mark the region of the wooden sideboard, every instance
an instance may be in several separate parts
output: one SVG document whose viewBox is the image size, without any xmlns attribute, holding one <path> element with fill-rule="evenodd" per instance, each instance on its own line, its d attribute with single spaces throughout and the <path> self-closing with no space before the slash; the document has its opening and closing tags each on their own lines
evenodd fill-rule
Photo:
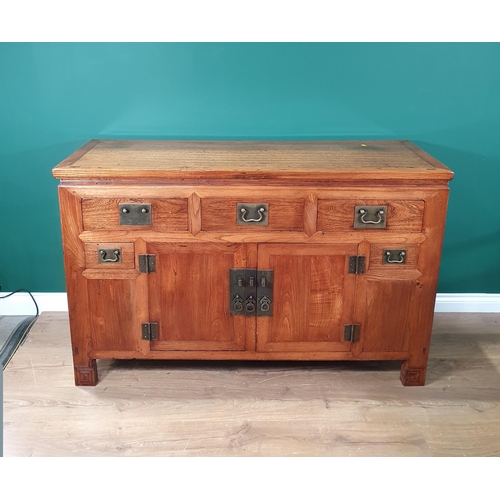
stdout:
<svg viewBox="0 0 500 500">
<path fill-rule="evenodd" d="M 402 360 L 401 380 L 404 385 L 423 385 L 425 380 L 448 196 L 448 182 L 454 174 L 441 163 L 408 141 L 186 141 L 92 140 L 54 168 L 53 173 L 60 181 L 59 196 L 75 380 L 77 385 L 95 385 L 98 379 L 96 359 L 381 360 Z"/>
</svg>

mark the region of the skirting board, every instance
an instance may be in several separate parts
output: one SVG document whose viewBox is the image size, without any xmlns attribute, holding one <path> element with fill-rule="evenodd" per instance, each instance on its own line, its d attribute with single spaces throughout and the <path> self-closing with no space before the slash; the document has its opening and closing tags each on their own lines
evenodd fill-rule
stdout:
<svg viewBox="0 0 500 500">
<path fill-rule="evenodd" d="M 486 294 L 476 293 L 474 294 L 438 294 L 436 299 L 435 312 L 466 312 L 489 313 L 500 313 L 500 294 Z M 30 296 L 26 293 L 21 292 L 0 301 L 0 315 L 35 315 L 35 306 Z M 38 304 L 40 312 L 47 311 L 60 311 L 64 312 L 68 311 L 66 293 L 57 293 L 35 292 L 33 295 Z M 0 292 L 0 297 L 7 295 L 10 292 Z"/>
</svg>

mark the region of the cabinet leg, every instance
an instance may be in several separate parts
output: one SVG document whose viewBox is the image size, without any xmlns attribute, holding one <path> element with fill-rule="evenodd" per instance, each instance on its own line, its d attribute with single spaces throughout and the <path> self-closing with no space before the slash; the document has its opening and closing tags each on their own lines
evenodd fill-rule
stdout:
<svg viewBox="0 0 500 500">
<path fill-rule="evenodd" d="M 87 366 L 74 366 L 75 382 L 75 386 L 96 386 L 98 379 L 98 375 L 96 361 L 95 359 L 90 359 Z"/>
<path fill-rule="evenodd" d="M 426 367 L 413 367 L 409 366 L 409 361 L 403 361 L 401 368 L 400 380 L 404 386 L 421 386 L 425 385 Z"/>
</svg>

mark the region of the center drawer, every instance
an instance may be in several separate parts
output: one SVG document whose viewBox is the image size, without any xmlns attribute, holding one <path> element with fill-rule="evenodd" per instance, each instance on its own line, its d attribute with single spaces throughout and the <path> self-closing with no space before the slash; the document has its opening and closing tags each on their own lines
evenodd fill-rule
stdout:
<svg viewBox="0 0 500 500">
<path fill-rule="evenodd" d="M 304 231 L 304 198 L 285 198 L 279 199 L 263 196 L 261 197 L 201 198 L 201 231 L 232 231 L 236 230 L 271 231 Z"/>
</svg>

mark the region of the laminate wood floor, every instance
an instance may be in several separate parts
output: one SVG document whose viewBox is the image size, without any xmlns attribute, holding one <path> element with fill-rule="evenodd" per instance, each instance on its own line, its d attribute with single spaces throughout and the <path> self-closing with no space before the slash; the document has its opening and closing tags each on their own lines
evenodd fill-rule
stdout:
<svg viewBox="0 0 500 500">
<path fill-rule="evenodd" d="M 24 345 L 18 351 L 4 372 L 4 456 L 500 456 L 500 314 L 436 314 L 426 387 L 403 387 L 398 379 L 400 362 L 233 362 L 129 361 L 98 360 L 100 383 L 94 388 L 74 387 L 67 313 L 43 313 L 37 321 Z"/>
</svg>

